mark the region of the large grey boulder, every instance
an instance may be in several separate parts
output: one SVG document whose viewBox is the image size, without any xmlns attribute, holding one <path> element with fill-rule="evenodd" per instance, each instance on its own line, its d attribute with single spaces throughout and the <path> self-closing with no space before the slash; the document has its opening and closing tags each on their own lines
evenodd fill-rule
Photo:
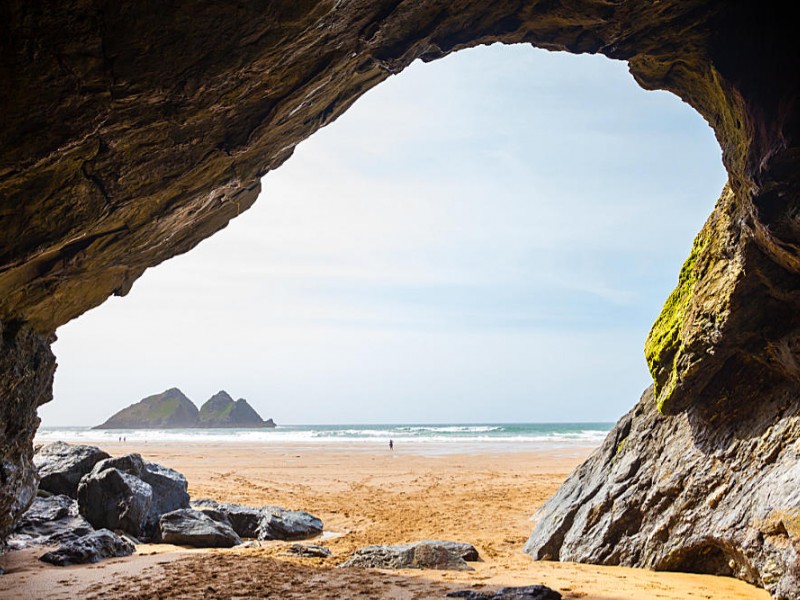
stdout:
<svg viewBox="0 0 800 600">
<path fill-rule="evenodd" d="M 323 522 L 318 518 L 304 511 L 287 510 L 282 508 L 269 506 L 262 509 L 262 516 L 258 525 L 257 536 L 258 540 L 295 540 L 311 538 L 321 534 L 323 530 Z"/>
<path fill-rule="evenodd" d="M 220 522 L 232 527 L 240 537 L 255 537 L 245 535 L 235 527 L 233 527 L 222 504 L 210 499 L 204 498 L 193 500 L 190 501 L 190 507 L 203 513 L 215 521 Z"/>
<path fill-rule="evenodd" d="M 204 513 L 213 519 L 229 524 L 241 538 L 256 538 L 260 540 L 297 540 L 311 538 L 321 534 L 323 530 L 323 522 L 315 516 L 303 511 L 295 511 L 272 506 L 256 507 L 244 506 L 232 503 L 221 503 L 208 499 L 200 499 L 191 502 L 192 507 Z"/>
<path fill-rule="evenodd" d="M 355 567 L 393 569 L 426 569 L 449 570 L 473 570 L 462 557 L 463 549 L 461 544 L 433 541 L 422 541 L 414 543 L 387 546 L 377 545 L 369 546 L 356 550 L 352 558 L 339 566 L 344 567 Z"/>
<path fill-rule="evenodd" d="M 232 547 L 241 543 L 241 539 L 229 525 L 215 520 L 202 512 L 194 509 L 180 509 L 162 515 L 159 521 L 160 534 L 162 542 L 178 545 L 187 545 L 197 547 Z"/>
<path fill-rule="evenodd" d="M 148 536 L 152 535 L 157 531 L 159 519 L 163 514 L 191 506 L 188 491 L 188 483 L 184 475 L 170 468 L 144 460 L 144 464 L 140 478 L 152 488 L 153 497 L 148 514 L 146 526 Z"/>
<path fill-rule="evenodd" d="M 90 523 L 80 515 L 77 502 L 65 495 L 58 495 L 47 497 L 37 497 L 31 506 L 18 523 L 7 541 L 7 546 L 11 549 L 17 550 L 32 546 L 55 546 L 78 538 L 95 531 Z"/>
<path fill-rule="evenodd" d="M 188 482 L 181 473 L 158 464 L 143 460 L 139 453 L 101 460 L 80 483 L 79 501 L 82 512 L 95 527 L 120 528 L 134 536 L 146 539 L 157 536 L 159 519 L 165 513 L 189 507 Z"/>
<path fill-rule="evenodd" d="M 117 469 L 128 474 L 141 478 L 142 472 L 145 468 L 145 462 L 139 453 L 132 453 L 126 455 L 115 457 L 110 457 L 99 462 L 93 467 L 92 472 L 100 472 L 109 469 Z"/>
<path fill-rule="evenodd" d="M 54 551 L 42 555 L 39 560 L 58 566 L 65 566 L 97 562 L 103 559 L 115 557 L 130 556 L 135 550 L 135 546 L 127 540 L 106 529 L 101 529 L 66 543 Z"/>
<path fill-rule="evenodd" d="M 530 585 L 532 586 L 514 587 L 510 587 L 502 588 L 494 592 L 480 592 L 472 590 L 465 590 L 448 593 L 446 597 L 451 598 L 464 598 L 468 600 L 561 600 L 561 594 L 543 585 Z"/>
<path fill-rule="evenodd" d="M 259 526 L 263 517 L 263 508 L 245 506 L 233 503 L 219 503 L 209 500 L 204 500 L 204 505 L 192 504 L 213 518 L 228 522 L 240 537 L 245 538 L 258 538 Z"/>
<path fill-rule="evenodd" d="M 84 477 L 78 487 L 78 501 L 81 514 L 96 528 L 105 528 L 124 531 L 138 538 L 145 537 L 153 494 L 151 486 L 135 476 L 116 468 L 103 468 L 100 462 L 92 472 Z"/>
<path fill-rule="evenodd" d="M 60 441 L 47 444 L 38 449 L 33 458 L 33 462 L 37 468 L 40 478 L 39 488 L 54 494 L 62 494 L 73 498 L 77 498 L 77 487 L 82 477 L 91 471 L 97 462 L 109 458 L 108 454 L 97 447 L 85 445 L 72 445 Z"/>
</svg>

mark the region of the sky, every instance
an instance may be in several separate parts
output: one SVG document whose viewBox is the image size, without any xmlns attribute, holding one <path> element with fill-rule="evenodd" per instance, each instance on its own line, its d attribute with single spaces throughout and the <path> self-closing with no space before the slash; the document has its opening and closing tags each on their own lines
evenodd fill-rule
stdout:
<svg viewBox="0 0 800 600">
<path fill-rule="evenodd" d="M 125 298 L 115 298 L 59 329 L 54 349 L 59 363 L 52 402 L 40 408 L 43 426 L 94 425 L 143 397 L 177 386 L 199 406 L 221 388 L 248 401 L 263 416 L 285 424 L 615 421 L 634 405 L 650 380 L 643 354 L 644 341 L 726 179 L 713 131 L 698 114 L 672 94 L 639 89 L 623 63 L 596 56 L 552 53 L 525 46 L 490 46 L 463 51 L 429 64 L 417 62 L 364 95 L 346 114 L 299 145 L 290 161 L 263 179 L 263 191 L 255 206 L 190 252 L 147 271 Z"/>
</svg>

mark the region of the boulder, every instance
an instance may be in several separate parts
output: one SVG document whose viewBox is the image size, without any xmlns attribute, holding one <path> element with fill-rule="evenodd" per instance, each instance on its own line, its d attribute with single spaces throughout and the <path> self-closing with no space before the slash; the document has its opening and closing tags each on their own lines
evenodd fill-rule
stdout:
<svg viewBox="0 0 800 600">
<path fill-rule="evenodd" d="M 328 548 L 314 544 L 303 544 L 293 543 L 286 549 L 285 554 L 304 558 L 327 558 L 332 556 L 331 552 Z"/>
<path fill-rule="evenodd" d="M 151 486 L 135 476 L 116 468 L 104 468 L 101 461 L 89 475 L 85 475 L 78 488 L 78 501 L 81 514 L 96 528 L 120 529 L 136 537 L 145 537 L 153 494 Z"/>
<path fill-rule="evenodd" d="M 220 508 L 220 503 L 210 499 L 190 500 L 190 507 L 205 514 L 214 520 L 225 524 L 232 527 L 240 537 L 253 537 L 244 535 L 234 527 L 232 525 L 227 516 L 227 513 Z"/>
<path fill-rule="evenodd" d="M 48 552 L 41 556 L 39 560 L 58 566 L 65 566 L 89 563 L 94 563 L 107 558 L 130 556 L 135 550 L 134 544 L 107 529 L 100 529 L 64 544 L 54 551 Z"/>
<path fill-rule="evenodd" d="M 294 511 L 272 506 L 260 507 L 251 507 L 230 503 L 220 503 L 207 499 L 201 499 L 191 502 L 192 508 L 201 511 L 214 520 L 229 524 L 241 538 L 256 538 L 260 540 L 296 540 L 314 537 L 322 533 L 323 524 L 320 519 L 304 511 Z"/>
<path fill-rule="evenodd" d="M 143 460 L 138 453 L 99 461 L 81 483 L 82 495 L 78 497 L 82 512 L 95 527 L 118 528 L 134 536 L 147 539 L 157 536 L 160 516 L 178 509 L 189 507 L 188 483 L 181 473 L 161 465 Z M 103 475 L 116 470 L 117 475 Z"/>
<path fill-rule="evenodd" d="M 52 546 L 62 544 L 76 539 L 94 531 L 90 523 L 80 515 L 77 502 L 65 495 L 56 495 L 45 498 L 37 497 L 31 506 L 18 523 L 6 542 L 9 548 L 17 550 L 32 546 Z"/>
<path fill-rule="evenodd" d="M 357 567 L 391 569 L 473 570 L 461 556 L 458 547 L 445 543 L 434 541 L 423 541 L 414 543 L 389 546 L 373 545 L 356 550 L 352 558 L 339 566 L 344 567 Z"/>
<path fill-rule="evenodd" d="M 259 538 L 259 527 L 264 515 L 262 509 L 230 503 L 219 504 L 219 509 L 239 536 L 245 538 Z"/>
<path fill-rule="evenodd" d="M 262 516 L 258 526 L 257 537 L 261 540 L 294 540 L 311 538 L 321 534 L 323 530 L 323 524 L 320 519 L 304 511 L 287 510 L 277 507 L 263 507 Z"/>
<path fill-rule="evenodd" d="M 98 462 L 93 468 L 91 472 L 98 473 L 104 470 L 114 468 L 126 473 L 140 478 L 145 468 L 145 463 L 140 454 L 136 453 L 115 457 L 110 457 Z"/>
<path fill-rule="evenodd" d="M 509 587 L 503 588 L 494 592 L 480 592 L 472 590 L 465 590 L 448 593 L 445 597 L 454 598 L 464 598 L 468 600 L 561 600 L 561 594 L 543 585 L 532 585 L 521 587 Z"/>
<path fill-rule="evenodd" d="M 33 457 L 33 461 L 37 468 L 40 478 L 39 488 L 53 494 L 62 494 L 73 498 L 77 498 L 77 487 L 82 477 L 91 471 L 97 462 L 110 457 L 107 453 L 94 446 L 67 444 L 59 441 L 41 446 Z"/>
<path fill-rule="evenodd" d="M 192 509 L 180 509 L 162 515 L 159 521 L 161 540 L 166 543 L 199 547 L 232 547 L 241 543 L 241 539 L 232 528 L 224 523 L 216 521 L 200 511 Z"/>
<path fill-rule="evenodd" d="M 144 461 L 144 467 L 141 471 L 140 478 L 152 488 L 153 497 L 148 514 L 146 527 L 148 535 L 152 535 L 157 531 L 159 519 L 163 514 L 184 508 L 190 508 L 190 498 L 188 492 L 188 483 L 184 475 L 174 470 L 156 463 Z"/>
<path fill-rule="evenodd" d="M 480 559 L 478 551 L 472 544 L 460 542 L 436 540 L 427 540 L 423 543 L 440 545 L 457 555 L 461 557 L 464 561 L 471 562 L 479 561 Z"/>
<path fill-rule="evenodd" d="M 800 404 L 787 409 L 786 398 L 798 398 L 794 387 L 781 397 L 765 393 L 757 403 L 728 415 L 713 414 L 708 407 L 690 407 L 682 415 L 669 417 L 659 412 L 653 387 L 649 387 L 638 404 L 609 433 L 602 445 L 579 467 L 574 470 L 557 491 L 534 515 L 534 528 L 523 550 L 537 560 L 559 560 L 737 577 L 765 588 L 776 600 L 800 600 L 800 519 L 800 462 L 798 456 Z"/>
</svg>

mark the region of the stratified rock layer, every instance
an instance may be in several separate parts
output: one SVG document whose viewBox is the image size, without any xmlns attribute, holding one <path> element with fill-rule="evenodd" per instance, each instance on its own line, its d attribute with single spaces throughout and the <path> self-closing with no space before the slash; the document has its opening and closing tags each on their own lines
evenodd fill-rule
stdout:
<svg viewBox="0 0 800 600">
<path fill-rule="evenodd" d="M 37 405 L 49 400 L 54 361 L 46 343 L 57 327 L 113 295 L 124 295 L 145 269 L 188 250 L 249 208 L 260 190 L 260 177 L 289 158 L 296 144 L 341 114 L 363 93 L 419 58 L 430 61 L 462 48 L 490 42 L 527 43 L 553 50 L 598 53 L 628 62 L 632 74 L 644 88 L 671 90 L 695 108 L 715 130 L 730 181 L 693 247 L 675 289 L 654 326 L 645 348 L 656 395 L 641 418 L 667 428 L 689 423 L 693 440 L 722 440 L 727 431 L 737 440 L 731 453 L 713 453 L 702 443 L 679 448 L 665 436 L 629 440 L 624 448 L 645 464 L 655 456 L 693 456 L 702 447 L 733 478 L 736 465 L 767 495 L 772 463 L 747 452 L 744 440 L 783 431 L 777 455 L 789 462 L 796 439 L 792 407 L 800 395 L 800 118 L 798 107 L 800 62 L 795 25 L 781 4 L 736 0 L 568 0 L 346 0 L 265 0 L 236 4 L 190 1 L 172 4 L 124 1 L 66 0 L 56 3 L 10 0 L 0 6 L 0 106 L 4 118 L 0 136 L 0 319 L 3 323 L 0 362 L 0 469 L 0 535 L 30 502 L 36 481 L 30 460 Z M 779 591 L 796 565 L 768 544 L 730 535 L 726 512 L 747 523 L 763 516 L 749 499 L 736 500 L 734 487 L 716 504 L 717 519 L 706 518 L 703 497 L 717 488 L 698 489 L 673 511 L 688 523 L 693 514 L 710 528 L 702 534 L 740 545 L 733 558 L 746 556 L 756 574 L 749 577 Z M 626 516 L 605 505 L 595 510 L 624 533 L 629 564 L 650 565 L 649 543 Z M 590 548 L 564 550 L 576 560 L 606 560 Z M 690 463 L 675 460 L 676 478 L 691 479 Z M 617 467 L 593 460 L 596 477 Z M 670 526 L 671 534 L 689 539 L 694 533 Z M 565 532 L 581 524 L 560 515 Z M 773 482 L 791 491 L 795 481 Z M 781 520 L 789 538 L 794 524 Z"/>
<path fill-rule="evenodd" d="M 800 598 L 800 438 L 800 405 L 792 389 L 776 392 L 761 405 L 745 407 L 735 414 L 722 415 L 714 410 L 692 407 L 679 416 L 665 417 L 656 410 L 652 387 L 645 392 L 639 404 L 616 425 L 603 444 L 583 465 L 576 469 L 558 491 L 535 515 L 536 526 L 524 549 L 536 559 L 588 562 L 735 576 L 765 588 L 777 598 Z"/>
</svg>

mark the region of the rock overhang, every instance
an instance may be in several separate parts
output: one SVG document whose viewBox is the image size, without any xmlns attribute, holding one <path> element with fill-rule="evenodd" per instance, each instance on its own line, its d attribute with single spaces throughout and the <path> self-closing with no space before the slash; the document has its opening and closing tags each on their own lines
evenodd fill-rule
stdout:
<svg viewBox="0 0 800 600">
<path fill-rule="evenodd" d="M 679 302 L 665 309 L 650 338 L 647 352 L 662 410 L 675 413 L 716 384 L 714 373 L 754 360 L 778 377 L 798 375 L 793 356 L 798 323 L 789 318 L 782 331 L 754 306 L 780 304 L 785 315 L 797 308 L 789 295 L 800 270 L 799 231 L 791 216 L 797 205 L 797 53 L 781 10 L 740 2 L 531 2 L 351 1 L 286 1 L 222 8 L 211 3 L 189 2 L 152 11 L 143 3 L 11 3 L 4 8 L 2 74 L 6 83 L 0 97 L 6 117 L 0 137 L 0 203 L 5 229 L 0 248 L 0 320 L 22 320 L 44 335 L 114 294 L 124 295 L 145 269 L 189 249 L 246 210 L 258 196 L 261 176 L 286 161 L 295 145 L 341 114 L 363 93 L 417 59 L 430 61 L 462 48 L 495 42 L 526 43 L 551 50 L 600 54 L 627 61 L 637 82 L 645 88 L 671 90 L 701 113 L 715 131 L 731 181 L 700 239 L 724 239 L 692 253 L 691 262 L 717 278 L 710 282 L 688 269 L 693 285 L 678 284 Z"/>
</svg>

